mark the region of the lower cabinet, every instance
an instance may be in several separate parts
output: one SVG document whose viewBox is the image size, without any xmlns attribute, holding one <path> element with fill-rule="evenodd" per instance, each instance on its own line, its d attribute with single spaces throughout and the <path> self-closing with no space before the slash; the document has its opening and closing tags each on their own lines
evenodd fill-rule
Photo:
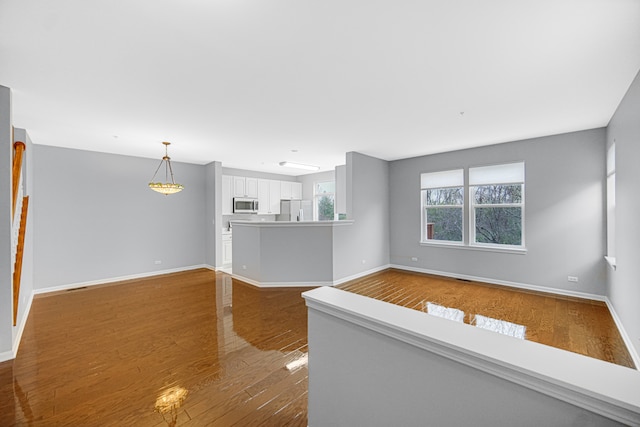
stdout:
<svg viewBox="0 0 640 427">
<path fill-rule="evenodd" d="M 224 266 L 230 266 L 232 263 L 232 234 L 224 234 L 222 237 L 222 261 Z"/>
</svg>

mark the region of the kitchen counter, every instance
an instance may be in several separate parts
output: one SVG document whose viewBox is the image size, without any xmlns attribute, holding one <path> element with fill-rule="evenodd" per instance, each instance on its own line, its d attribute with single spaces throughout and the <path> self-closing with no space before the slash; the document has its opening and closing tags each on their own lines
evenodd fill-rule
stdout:
<svg viewBox="0 0 640 427">
<path fill-rule="evenodd" d="M 232 229 L 239 225 L 253 227 L 302 227 L 306 226 L 317 227 L 332 227 L 353 224 L 354 220 L 326 221 L 257 221 L 237 220 L 232 221 Z"/>
<path fill-rule="evenodd" d="M 305 221 L 297 222 L 275 221 L 239 221 L 232 221 L 233 237 L 233 276 L 243 281 L 263 287 L 300 286 L 314 286 L 333 285 L 337 282 L 334 273 L 334 262 L 339 253 L 336 249 L 343 240 L 349 238 L 349 232 L 354 221 L 350 220 L 332 221 Z"/>
</svg>

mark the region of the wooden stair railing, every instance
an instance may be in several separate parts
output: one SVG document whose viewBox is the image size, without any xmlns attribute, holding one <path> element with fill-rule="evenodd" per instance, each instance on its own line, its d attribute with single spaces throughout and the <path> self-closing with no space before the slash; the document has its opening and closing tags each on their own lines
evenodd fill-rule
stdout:
<svg viewBox="0 0 640 427">
<path fill-rule="evenodd" d="M 20 226 L 18 234 L 15 267 L 13 277 L 13 325 L 16 326 L 17 322 L 18 307 L 20 290 L 22 264 L 24 249 L 24 243 L 26 231 L 26 225 L 28 208 L 29 196 L 22 197 L 22 204 L 20 220 Z M 13 187 L 12 190 L 12 211 L 13 219 L 15 222 L 15 214 L 21 182 L 22 164 L 23 153 L 26 147 L 23 142 L 18 141 L 14 145 L 15 152 L 13 161 L 12 170 Z"/>
<path fill-rule="evenodd" d="M 14 155 L 12 170 L 12 216 L 14 216 L 17 203 L 17 198 L 19 189 L 21 170 L 22 172 L 22 161 L 23 153 L 26 147 L 23 142 L 17 141 L 14 145 L 15 154 Z"/>
<path fill-rule="evenodd" d="M 16 326 L 17 322 L 18 307 L 20 290 L 21 276 L 24 247 L 24 243 L 26 231 L 26 225 L 28 208 L 29 196 L 23 196 L 22 211 L 20 222 L 20 229 L 19 233 L 17 251 L 15 268 L 13 278 L 13 326 Z"/>
</svg>

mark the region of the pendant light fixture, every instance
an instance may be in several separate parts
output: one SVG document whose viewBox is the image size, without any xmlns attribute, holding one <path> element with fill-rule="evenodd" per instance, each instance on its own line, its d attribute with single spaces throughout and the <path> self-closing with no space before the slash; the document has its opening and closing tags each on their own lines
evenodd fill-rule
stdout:
<svg viewBox="0 0 640 427">
<path fill-rule="evenodd" d="M 165 155 L 162 159 L 152 178 L 151 182 L 148 184 L 151 189 L 157 192 L 167 195 L 176 193 L 182 191 L 185 187 L 183 185 L 175 183 L 172 169 L 170 159 L 168 155 L 168 147 L 170 144 L 170 142 L 162 142 L 165 146 Z M 163 163 L 165 164 L 165 183 L 159 182 L 154 182 L 156 176 Z M 171 177 L 171 181 L 169 183 L 169 176 Z"/>
</svg>

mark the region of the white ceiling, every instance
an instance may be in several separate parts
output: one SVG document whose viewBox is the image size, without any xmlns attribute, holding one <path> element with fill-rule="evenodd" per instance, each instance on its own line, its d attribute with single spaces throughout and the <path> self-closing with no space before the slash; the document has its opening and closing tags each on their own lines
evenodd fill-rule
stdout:
<svg viewBox="0 0 640 427">
<path fill-rule="evenodd" d="M 0 84 L 13 89 L 13 124 L 28 131 L 34 143 L 154 158 L 163 156 L 161 141 L 172 141 L 169 153 L 173 160 L 201 164 L 220 160 L 224 166 L 296 175 L 305 173 L 277 166 L 283 160 L 319 165 L 324 171 L 344 162 L 346 152 L 355 151 L 389 160 L 546 135 L 606 126 L 640 67 L 640 1 L 636 0 L 422 0 L 129 0 L 0 0 Z"/>
</svg>

